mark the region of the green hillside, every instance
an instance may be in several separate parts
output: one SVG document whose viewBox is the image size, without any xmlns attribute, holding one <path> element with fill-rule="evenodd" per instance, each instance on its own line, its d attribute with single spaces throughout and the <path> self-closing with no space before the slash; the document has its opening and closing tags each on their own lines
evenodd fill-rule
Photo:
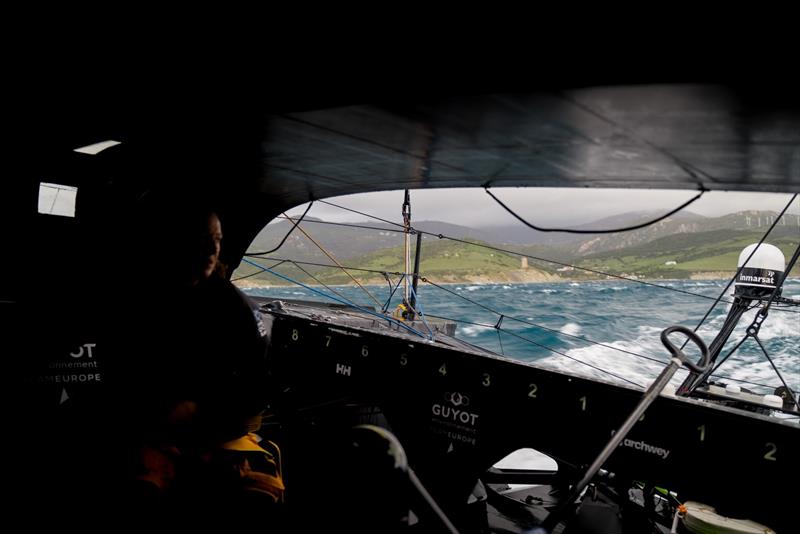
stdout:
<svg viewBox="0 0 800 534">
<path fill-rule="evenodd" d="M 516 256 L 491 250 L 484 247 L 457 242 L 437 241 L 423 243 L 420 272 L 433 281 L 454 281 L 485 277 L 500 281 L 513 279 L 522 276 L 517 271 L 521 271 L 521 259 Z M 395 247 L 375 252 L 353 260 L 353 264 L 365 269 L 393 272 L 403 272 L 403 247 Z M 348 277 L 338 269 L 329 269 L 319 273 L 319 279 L 327 284 L 347 283 Z M 365 278 L 383 280 L 381 275 L 361 273 Z M 533 266 L 527 270 L 533 273 L 541 273 Z"/>
<path fill-rule="evenodd" d="M 736 270 L 739 254 L 747 246 L 760 240 L 762 234 L 755 232 L 748 232 L 733 230 L 716 230 L 707 232 L 674 235 L 658 239 L 640 246 L 594 254 L 578 261 L 579 266 L 616 274 L 626 273 L 649 278 L 687 278 L 698 273 L 732 272 Z M 795 230 L 777 231 L 768 242 L 780 248 L 788 260 L 797 246 L 800 236 Z M 792 274 L 799 273 L 796 266 Z"/>
<path fill-rule="evenodd" d="M 521 269 L 521 260 L 518 256 L 491 250 L 481 246 L 444 240 L 431 239 L 423 241 L 420 272 L 434 282 L 452 282 L 484 279 L 488 280 L 518 282 L 554 278 L 552 272 L 530 262 L 530 268 Z M 403 272 L 403 247 L 392 247 L 347 260 L 343 265 L 367 270 L 388 272 L 394 281 L 398 277 L 390 273 Z M 285 263 L 276 268 L 279 273 L 307 283 L 321 283 L 333 285 L 353 283 L 351 279 L 339 268 L 323 268 L 299 264 L 315 278 L 313 278 L 296 266 Z M 386 283 L 383 274 L 352 270 L 351 274 L 362 283 Z M 251 279 L 271 284 L 283 283 L 279 278 L 263 272 Z M 236 272 L 238 276 L 254 273 L 256 268 L 248 267 Z M 257 260 L 260 264 L 271 265 L 269 261 Z"/>
<path fill-rule="evenodd" d="M 726 277 L 735 271 L 739 254 L 746 246 L 760 241 L 762 232 L 736 229 L 716 229 L 711 231 L 675 234 L 625 248 L 581 255 L 566 249 L 539 245 L 508 247 L 522 253 L 611 274 L 647 278 Z M 521 257 L 479 246 L 482 242 L 464 243 L 424 236 L 420 273 L 435 282 L 524 282 L 572 279 L 598 278 L 602 276 L 577 269 L 565 272 L 559 264 L 528 260 L 528 269 L 521 269 Z M 320 252 L 312 253 L 311 247 L 304 247 L 304 254 L 292 254 L 282 251 L 281 256 L 323 264 L 319 266 L 285 263 L 276 268 L 280 273 L 305 283 L 349 284 L 353 281 L 338 268 L 325 267 L 333 262 Z M 344 265 L 373 271 L 398 272 L 403 270 L 403 246 L 391 246 L 345 259 L 346 255 L 337 255 Z M 800 239 L 800 232 L 795 226 L 777 226 L 767 242 L 779 247 L 789 260 Z M 386 283 L 381 273 L 352 270 L 352 274 L 362 283 Z M 251 278 L 251 282 L 273 285 L 289 283 L 269 274 L 262 273 Z M 250 275 L 256 271 L 253 267 L 242 265 L 234 277 Z M 264 265 L 273 266 L 277 261 L 257 260 Z M 800 276 L 800 267 L 795 267 L 792 276 Z"/>
</svg>

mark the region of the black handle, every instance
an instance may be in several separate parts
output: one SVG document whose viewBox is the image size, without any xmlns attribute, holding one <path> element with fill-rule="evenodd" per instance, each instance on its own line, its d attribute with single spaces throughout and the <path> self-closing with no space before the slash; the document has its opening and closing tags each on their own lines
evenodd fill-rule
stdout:
<svg viewBox="0 0 800 534">
<path fill-rule="evenodd" d="M 683 364 L 695 373 L 703 373 L 709 368 L 710 362 L 710 355 L 707 347 L 701 338 L 692 330 L 684 326 L 678 325 L 673 325 L 663 330 L 660 336 L 662 342 L 669 352 Z M 686 355 L 668 339 L 669 333 L 678 332 L 685 334 L 700 349 L 702 356 L 701 360 L 698 365 L 688 361 Z"/>
</svg>

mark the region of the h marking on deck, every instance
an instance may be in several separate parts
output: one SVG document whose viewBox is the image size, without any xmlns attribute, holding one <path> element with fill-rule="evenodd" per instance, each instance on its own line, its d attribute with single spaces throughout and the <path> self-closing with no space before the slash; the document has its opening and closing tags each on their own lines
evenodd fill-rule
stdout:
<svg viewBox="0 0 800 534">
<path fill-rule="evenodd" d="M 351 374 L 351 366 L 346 365 L 337 363 L 336 366 L 336 373 L 339 374 L 346 376 L 350 376 Z"/>
</svg>

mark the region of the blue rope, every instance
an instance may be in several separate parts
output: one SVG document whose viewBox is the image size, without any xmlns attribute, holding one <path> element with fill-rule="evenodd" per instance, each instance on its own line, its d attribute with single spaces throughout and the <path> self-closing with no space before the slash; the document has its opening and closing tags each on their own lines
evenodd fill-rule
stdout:
<svg viewBox="0 0 800 534">
<path fill-rule="evenodd" d="M 428 324 L 425 319 L 425 315 L 418 297 L 416 293 L 413 288 L 413 285 L 410 285 L 409 288 L 410 289 L 415 301 L 415 307 L 419 307 L 419 314 L 422 321 L 429 333 L 429 339 L 433 340 L 433 332 Z"/>
<path fill-rule="evenodd" d="M 402 282 L 404 278 L 402 277 L 401 276 L 397 283 L 391 291 L 389 297 L 384 305 L 382 309 L 383 313 L 387 311 L 391 303 L 391 300 L 394 294 Z"/>
<path fill-rule="evenodd" d="M 375 316 L 390 323 L 394 323 L 403 328 L 415 334 L 420 337 L 425 338 L 424 334 L 412 328 L 401 322 L 389 317 L 382 315 L 361 307 L 349 301 L 332 296 L 272 270 L 262 266 L 246 258 L 242 258 L 242 261 L 261 269 L 271 274 L 325 297 L 356 309 L 364 313 Z"/>
</svg>

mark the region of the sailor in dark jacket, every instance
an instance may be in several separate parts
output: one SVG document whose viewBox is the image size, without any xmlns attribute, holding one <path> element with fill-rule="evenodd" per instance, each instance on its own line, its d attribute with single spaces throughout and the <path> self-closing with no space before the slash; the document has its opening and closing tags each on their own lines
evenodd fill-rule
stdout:
<svg viewBox="0 0 800 534">
<path fill-rule="evenodd" d="M 134 334 L 119 372 L 126 397 L 122 402 L 135 440 L 129 449 L 133 499 L 165 502 L 204 513 L 224 512 L 260 497 L 269 503 L 282 501 L 283 487 L 277 451 L 268 452 L 259 445 L 260 437 L 253 432 L 259 428 L 261 414 L 266 405 L 268 388 L 266 361 L 268 336 L 256 306 L 225 277 L 224 267 L 219 260 L 223 232 L 218 215 L 210 210 L 177 210 L 160 219 L 158 258 L 169 252 L 170 263 L 159 281 L 148 280 L 137 299 Z"/>
</svg>

